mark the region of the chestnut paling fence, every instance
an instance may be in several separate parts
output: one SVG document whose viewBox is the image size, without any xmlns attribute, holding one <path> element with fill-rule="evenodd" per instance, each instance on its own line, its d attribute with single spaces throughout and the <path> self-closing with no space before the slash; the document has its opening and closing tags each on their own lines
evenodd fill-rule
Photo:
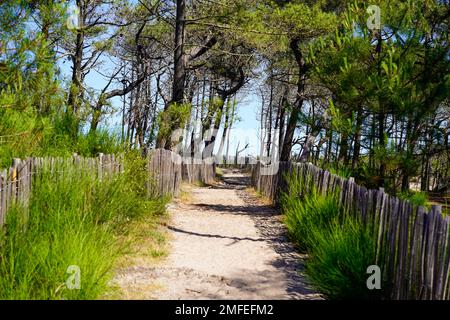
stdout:
<svg viewBox="0 0 450 320">
<path fill-rule="evenodd" d="M 324 195 L 338 191 L 341 204 L 360 217 L 365 224 L 372 227 L 377 241 L 377 263 L 381 268 L 391 290 L 391 299 L 450 299 L 449 277 L 450 255 L 449 230 L 450 218 L 442 215 L 440 206 L 434 206 L 428 211 L 422 207 L 415 208 L 408 202 L 386 194 L 383 189 L 371 190 L 356 184 L 352 178 L 344 179 L 310 164 L 283 162 L 277 164 L 277 168 L 269 168 L 259 162 L 252 166 L 252 183 L 259 192 L 278 203 L 282 192 L 287 191 L 288 185 L 284 175 L 295 176 L 308 182 L 303 185 L 307 193 L 313 186 Z M 13 166 L 0 172 L 0 226 L 4 224 L 8 207 L 17 202 L 27 205 L 32 192 L 33 180 L 39 177 L 39 172 L 46 167 L 56 171 L 64 163 L 95 173 L 101 180 L 120 173 L 124 170 L 122 159 L 118 156 L 101 154 L 96 158 L 85 158 L 75 155 L 70 158 L 28 158 L 24 160 L 14 159 Z M 178 193 L 182 181 L 211 183 L 215 176 L 215 165 L 204 161 L 199 163 L 183 162 L 180 156 L 166 150 L 158 149 L 151 151 L 148 164 L 149 176 L 148 189 L 153 196 L 174 195 Z"/>
<path fill-rule="evenodd" d="M 158 195 L 176 195 L 179 191 L 181 182 L 193 183 L 198 182 L 208 184 L 213 182 L 215 178 L 215 165 L 207 160 L 192 161 L 189 159 L 185 160 L 179 155 L 166 149 L 156 149 L 149 152 L 149 174 L 150 178 L 149 185 L 149 189 L 151 189 Z M 156 185 L 152 188 L 152 182 Z"/>
<path fill-rule="evenodd" d="M 64 168 L 70 165 L 81 173 L 87 171 L 97 175 L 98 179 L 106 179 L 124 171 L 124 162 L 121 156 L 100 154 L 97 158 L 86 158 L 75 155 L 69 158 L 35 157 L 30 157 L 24 160 L 14 159 L 11 167 L 0 172 L 0 228 L 5 222 L 8 209 L 14 204 L 19 203 L 26 206 L 29 202 L 33 186 L 33 180 L 38 178 L 44 168 L 59 171 L 64 175 Z M 211 183 L 215 177 L 214 165 L 204 161 L 197 163 L 184 163 L 179 155 L 167 150 L 157 149 L 151 151 L 148 160 L 149 177 L 147 187 L 150 196 L 176 195 L 180 189 L 181 181 L 192 183 L 196 181 L 207 183 Z"/>
<path fill-rule="evenodd" d="M 387 282 L 392 299 L 450 300 L 449 275 L 450 255 L 449 232 L 450 217 L 442 215 L 440 206 L 434 206 L 428 211 L 422 207 L 414 207 L 408 202 L 385 193 L 383 189 L 375 190 L 368 189 L 355 183 L 353 178 L 347 179 L 337 176 L 308 163 L 300 163 L 282 162 L 278 164 L 278 170 L 267 170 L 267 166 L 258 162 L 252 172 L 252 183 L 256 190 L 268 197 L 275 203 L 279 203 L 280 195 L 287 190 L 288 186 L 286 175 L 296 177 L 305 181 L 302 193 L 307 192 L 314 186 L 322 194 L 338 193 L 340 203 L 359 217 L 367 227 L 371 227 L 376 241 L 377 260 L 375 264 L 379 265 Z M 265 171 L 277 173 L 268 175 Z"/>
</svg>

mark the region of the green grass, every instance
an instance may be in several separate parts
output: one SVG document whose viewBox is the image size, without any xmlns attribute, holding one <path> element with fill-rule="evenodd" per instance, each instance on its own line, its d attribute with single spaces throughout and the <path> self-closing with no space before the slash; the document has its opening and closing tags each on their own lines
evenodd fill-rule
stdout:
<svg viewBox="0 0 450 320">
<path fill-rule="evenodd" d="M 11 208 L 7 215 L 7 224 L 0 238 L 0 299 L 96 299 L 109 289 L 108 282 L 112 275 L 111 271 L 116 260 L 126 248 L 126 243 L 117 240 L 126 233 L 129 222 L 144 215 L 157 215 L 164 211 L 165 199 L 147 199 L 143 181 L 146 177 L 144 162 L 139 160 L 136 155 L 126 157 L 126 171 L 121 175 L 101 181 L 85 170 L 82 174 L 69 165 L 63 166 L 56 171 L 44 170 L 40 176 L 34 179 L 32 198 L 28 210 L 19 207 Z M 81 287 L 77 290 L 70 290 L 65 283 L 69 276 L 68 267 L 73 265 L 78 266 L 81 272 Z"/>
<path fill-rule="evenodd" d="M 334 197 L 326 197 L 318 195 L 314 190 L 311 195 L 304 197 L 301 202 L 297 197 L 287 194 L 282 197 L 282 206 L 285 213 L 285 222 L 290 233 L 293 238 L 302 250 L 306 251 L 310 250 L 314 243 L 316 234 L 314 230 L 319 230 L 323 232 L 328 232 L 331 226 L 331 222 L 339 218 L 342 213 L 337 202 Z"/>
<path fill-rule="evenodd" d="M 194 181 L 190 184 L 196 187 L 200 187 L 202 188 L 210 186 L 211 185 L 202 181 Z"/>
<path fill-rule="evenodd" d="M 0 117 L 2 120 L 0 123 L 0 168 L 7 168 L 11 166 L 12 158 L 25 158 L 31 156 L 70 156 L 74 153 L 87 157 L 96 156 L 100 153 L 108 154 L 119 153 L 124 151 L 117 136 L 104 130 L 97 130 L 96 132 L 85 134 L 81 132 L 82 123 L 74 117 L 66 114 L 62 112 L 58 112 L 47 116 L 39 115 L 34 111 L 30 110 L 17 110 L 5 108 L 5 109 L 0 108 Z"/>
<path fill-rule="evenodd" d="M 289 178 L 290 191 L 282 195 L 281 206 L 284 213 L 284 220 L 291 237 L 301 250 L 309 254 L 309 258 L 306 263 L 306 273 L 315 288 L 331 299 L 380 299 L 384 294 L 383 290 L 367 290 L 366 281 L 369 276 L 366 272 L 368 267 L 375 264 L 375 242 L 372 236 L 352 212 L 347 212 L 340 206 L 337 195 L 322 195 L 313 190 L 308 193 L 301 192 L 305 183 L 298 178 L 294 176 Z"/>
<path fill-rule="evenodd" d="M 366 283 L 368 277 L 367 270 L 368 267 L 375 264 L 375 242 L 372 236 L 365 229 L 357 219 L 345 219 L 343 222 L 337 223 L 333 221 L 325 232 L 316 228 L 312 230 L 312 237 L 314 240 L 310 250 L 310 258 L 307 263 L 306 272 L 316 288 L 330 299 L 379 299 L 383 297 L 383 290 L 368 290 Z"/>
<path fill-rule="evenodd" d="M 398 195 L 399 198 L 404 200 L 408 200 L 409 202 L 415 206 L 426 206 L 428 203 L 428 197 L 426 193 L 422 192 L 415 192 L 411 191 L 409 192 L 403 192 L 399 194 Z"/>
<path fill-rule="evenodd" d="M 345 167 L 337 167 L 331 164 L 325 166 L 325 170 L 327 170 L 331 173 L 341 177 L 344 178 L 349 178 L 351 177 L 353 173 L 351 168 Z"/>
</svg>

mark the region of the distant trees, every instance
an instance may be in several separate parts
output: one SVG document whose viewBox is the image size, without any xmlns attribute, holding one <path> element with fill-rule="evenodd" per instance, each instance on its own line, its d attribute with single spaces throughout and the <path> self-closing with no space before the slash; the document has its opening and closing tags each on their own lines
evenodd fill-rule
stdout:
<svg viewBox="0 0 450 320">
<path fill-rule="evenodd" d="M 295 159 L 302 161 L 311 161 L 342 170 L 349 171 L 363 182 L 372 187 L 385 187 L 394 192 L 410 190 L 410 180 L 420 175 L 420 186 L 424 191 L 445 184 L 440 177 L 449 175 L 447 168 L 430 167 L 430 157 L 448 157 L 448 121 L 442 119 L 438 114 L 448 113 L 449 65 L 448 21 L 449 17 L 449 3 L 440 1 L 396 2 L 378 1 L 382 23 L 378 29 L 370 28 L 368 6 L 365 2 L 341 2 L 321 1 L 313 5 L 303 1 L 278 1 L 276 7 L 263 6 L 262 12 L 267 9 L 263 24 L 266 31 L 271 24 L 276 27 L 277 39 L 287 39 L 272 45 L 268 51 L 261 50 L 267 62 L 264 102 L 261 117 L 267 156 L 271 153 L 270 141 L 278 133 L 281 160 L 293 158 L 292 149 L 296 144 L 300 144 Z M 443 139 L 433 156 L 428 153 L 428 142 L 439 137 Z M 305 35 L 295 36 L 296 25 Z M 321 15 L 322 19 L 306 20 L 315 15 Z M 264 46 L 271 44 L 269 35 Z M 439 117 L 442 121 L 436 121 L 433 117 Z"/>
<path fill-rule="evenodd" d="M 443 188 L 448 182 L 449 132 L 449 61 L 448 22 L 450 14 L 448 1 L 375 1 L 381 12 L 381 25 L 376 29 L 368 23 L 371 14 L 365 1 L 317 1 L 295 0 L 276 1 L 236 0 L 200 1 L 120 0 L 28 1 L 10 0 L 1 3 L 0 66 L 1 103 L 20 110 L 26 106 L 53 119 L 52 113 L 65 114 L 64 129 L 76 137 L 85 127 L 93 135 L 99 132 L 101 123 L 119 117 L 121 142 L 124 147 L 147 149 L 154 147 L 174 148 L 181 145 L 185 151 L 209 157 L 218 146 L 220 156 L 227 154 L 230 129 L 237 121 L 237 103 L 248 83 L 260 83 L 259 94 L 263 101 L 260 114 L 261 156 L 285 160 L 310 161 L 350 172 L 369 186 L 390 188 L 393 192 L 409 190 L 412 181 L 423 190 Z M 72 18 L 74 24 L 67 23 L 69 5 L 76 9 Z M 171 141 L 178 129 L 186 129 L 179 141 Z"/>
<path fill-rule="evenodd" d="M 350 5 L 339 31 L 330 38 L 317 43 L 312 55 L 316 80 L 330 91 L 333 104 L 338 112 L 332 121 L 336 124 L 333 128 L 341 139 L 338 143 L 339 155 L 334 161 L 348 167 L 351 157 L 352 169 L 358 169 L 359 177 L 373 180 L 369 184 L 388 187 L 396 191 L 398 186 L 404 191 L 409 190 L 411 178 L 417 175 L 420 167 L 422 145 L 427 134 L 427 124 L 432 123 L 438 108 L 443 108 L 449 93 L 448 25 L 446 31 L 444 25 L 448 20 L 449 10 L 448 5 L 431 1 L 413 3 L 380 3 L 384 26 L 379 30 L 368 30 L 365 7 L 360 5 Z M 362 161 L 361 154 L 363 150 L 368 157 Z"/>
</svg>

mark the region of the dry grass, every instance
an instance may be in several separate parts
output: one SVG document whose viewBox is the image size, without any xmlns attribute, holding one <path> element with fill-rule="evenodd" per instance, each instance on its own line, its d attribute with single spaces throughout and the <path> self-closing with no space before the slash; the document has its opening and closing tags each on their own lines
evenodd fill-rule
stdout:
<svg viewBox="0 0 450 320">
<path fill-rule="evenodd" d="M 122 257 L 118 259 L 117 267 L 126 267 L 138 264 L 144 262 L 154 263 L 167 255 L 167 232 L 164 227 L 167 223 L 170 217 L 166 214 L 161 216 L 161 218 L 156 221 L 154 216 L 144 217 L 131 223 L 127 235 L 123 236 L 121 240 L 127 247 L 127 249 Z"/>
<path fill-rule="evenodd" d="M 216 176 L 220 181 L 222 178 L 224 173 L 224 169 L 220 167 L 216 167 Z"/>
<path fill-rule="evenodd" d="M 111 296 L 110 300 L 111 299 L 118 300 L 118 299 L 125 300 L 146 300 L 150 298 L 155 299 L 153 295 L 149 298 L 149 292 L 156 292 L 159 290 L 161 290 L 161 286 L 158 285 L 153 283 L 149 283 L 145 284 L 141 284 L 137 286 L 133 286 L 125 289 L 122 291 L 121 295 L 117 297 Z"/>
<path fill-rule="evenodd" d="M 157 218 L 151 215 L 142 218 L 131 222 L 127 229 L 127 234 L 121 236 L 119 240 L 126 248 L 121 256 L 115 261 L 115 271 L 124 270 L 136 266 L 142 266 L 151 267 L 156 265 L 164 259 L 168 255 L 170 238 L 165 225 L 167 225 L 171 217 L 166 213 Z M 108 300 L 128 300 L 145 299 L 141 292 L 150 292 L 150 283 L 148 288 L 124 287 L 112 281 L 110 284 L 110 290 L 99 299 Z M 158 289 L 155 286 L 154 290 Z"/>
<path fill-rule="evenodd" d="M 183 203 L 188 204 L 192 203 L 192 190 L 194 187 L 193 185 L 183 182 L 181 185 L 180 192 L 178 196 L 174 199 L 175 202 L 179 202 Z"/>
<path fill-rule="evenodd" d="M 251 188 L 250 186 L 245 189 L 245 192 L 254 197 L 258 198 L 262 204 L 263 203 L 265 205 L 269 205 L 269 206 L 273 205 L 273 203 L 271 199 L 265 196 L 258 192 L 252 187 Z"/>
</svg>

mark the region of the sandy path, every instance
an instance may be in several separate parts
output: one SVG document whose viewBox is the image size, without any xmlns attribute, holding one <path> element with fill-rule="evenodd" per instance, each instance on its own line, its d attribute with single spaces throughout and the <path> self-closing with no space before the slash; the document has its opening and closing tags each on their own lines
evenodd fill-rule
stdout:
<svg viewBox="0 0 450 320">
<path fill-rule="evenodd" d="M 189 203 L 173 202 L 169 208 L 173 219 L 170 227 L 171 245 L 169 257 L 158 266 L 135 266 L 122 271 L 116 278 L 120 286 L 128 292 L 140 292 L 139 297 L 146 299 L 317 299 L 321 296 L 309 289 L 301 273 L 303 257 L 297 253 L 291 244 L 287 241 L 284 228 L 280 222 L 280 217 L 275 210 L 259 201 L 244 191 L 247 178 L 238 172 L 229 170 L 224 173 L 224 182 L 214 187 L 194 188 Z"/>
</svg>

